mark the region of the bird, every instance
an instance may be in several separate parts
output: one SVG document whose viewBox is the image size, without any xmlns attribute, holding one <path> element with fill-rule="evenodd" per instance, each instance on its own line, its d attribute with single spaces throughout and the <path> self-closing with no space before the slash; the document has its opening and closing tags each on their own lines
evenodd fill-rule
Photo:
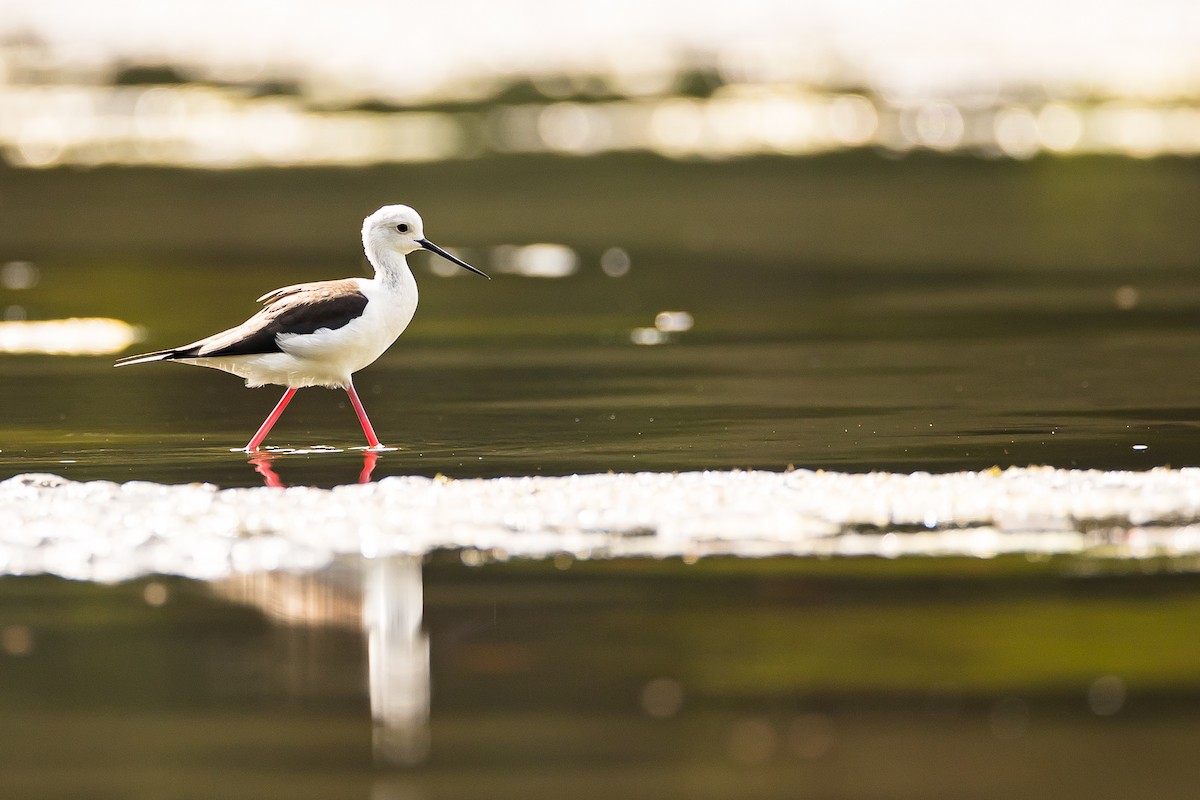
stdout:
<svg viewBox="0 0 1200 800">
<path fill-rule="evenodd" d="M 419 300 L 416 282 L 405 256 L 423 248 L 490 280 L 489 276 L 425 238 L 422 217 L 406 204 L 385 205 L 364 219 L 361 233 L 364 250 L 375 275 L 371 278 L 356 277 L 295 284 L 270 291 L 256 300 L 264 306 L 243 323 L 184 346 L 124 357 L 115 363 L 116 368 L 157 361 L 172 361 L 221 370 L 242 377 L 250 389 L 270 384 L 286 386 L 285 393 L 244 448 L 245 453 L 258 450 L 299 388 L 320 387 L 346 390 L 371 450 L 383 449 L 351 380 L 354 373 L 376 361 L 396 340 L 412 320 Z"/>
</svg>

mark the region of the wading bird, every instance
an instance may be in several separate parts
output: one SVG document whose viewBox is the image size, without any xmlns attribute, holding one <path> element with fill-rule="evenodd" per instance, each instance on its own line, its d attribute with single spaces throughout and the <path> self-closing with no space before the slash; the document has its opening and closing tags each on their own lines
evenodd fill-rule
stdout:
<svg viewBox="0 0 1200 800">
<path fill-rule="evenodd" d="M 472 272 L 488 276 L 424 238 L 422 219 L 414 209 L 404 205 L 387 205 L 365 218 L 362 229 L 363 247 L 376 275 L 372 278 L 350 278 L 298 284 L 271 291 L 258 299 L 265 307 L 242 324 L 185 346 L 127 357 L 116 362 L 115 367 L 155 361 L 175 361 L 222 370 L 244 378 L 250 388 L 276 383 L 288 389 L 246 446 L 246 452 L 258 449 L 299 388 L 319 386 L 346 390 L 371 449 L 381 447 L 352 382 L 352 374 L 374 362 L 406 329 L 419 302 L 416 283 L 405 256 L 421 248 L 431 251 Z"/>
</svg>

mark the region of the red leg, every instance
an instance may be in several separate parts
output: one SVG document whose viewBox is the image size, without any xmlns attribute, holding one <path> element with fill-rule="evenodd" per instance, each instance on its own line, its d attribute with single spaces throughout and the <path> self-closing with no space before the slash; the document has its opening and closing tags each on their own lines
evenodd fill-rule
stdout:
<svg viewBox="0 0 1200 800">
<path fill-rule="evenodd" d="M 283 396 L 244 449 L 248 452 L 257 450 L 267 436 L 272 427 L 277 421 L 292 398 L 298 390 L 293 387 L 286 390 Z"/>
<path fill-rule="evenodd" d="M 357 415 L 369 445 L 372 448 L 380 448 L 381 444 L 373 429 L 355 389 L 351 382 L 345 387 Z"/>
</svg>

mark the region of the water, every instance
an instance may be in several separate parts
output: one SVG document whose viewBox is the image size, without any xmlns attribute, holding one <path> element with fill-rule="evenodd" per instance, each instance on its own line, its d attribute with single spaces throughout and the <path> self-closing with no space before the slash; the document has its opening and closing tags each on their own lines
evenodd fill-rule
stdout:
<svg viewBox="0 0 1200 800">
<path fill-rule="evenodd" d="M 380 454 L 370 477 L 441 474 L 454 478 L 728 468 L 935 471 L 1044 464 L 1124 470 L 1197 465 L 1200 409 L 1188 365 L 1200 345 L 1191 162 L 756 161 L 716 165 L 545 159 L 390 170 L 206 174 L 145 171 L 5 172 L 0 257 L 37 263 L 38 283 L 0 297 L 32 318 L 107 315 L 145 327 L 147 349 L 189 341 L 250 314 L 253 298 L 277 285 L 356 272 L 358 220 L 379 201 L 411 200 L 426 216 L 430 236 L 488 270 L 492 244 L 561 243 L 578 253 L 579 271 L 565 278 L 442 279 L 418 268 L 423 301 L 410 331 L 357 384 L 379 433 L 395 450 Z M 507 561 L 440 552 L 423 561 L 346 561 L 318 575 L 228 576 L 209 584 L 156 575 L 110 586 L 31 576 L 0 579 L 0 772 L 12 797 L 637 797 L 989 797 L 1191 796 L 1200 657 L 1185 634 L 1198 611 L 1190 562 L 1080 558 L 751 560 Z M 108 357 L 5 356 L 0 362 L 0 476 L 47 471 L 72 479 L 262 486 L 264 470 L 237 451 L 278 398 L 275 389 L 248 391 L 229 375 L 170 364 L 114 370 Z M 355 483 L 365 467 L 356 420 L 338 392 L 302 391 L 274 432 L 272 470 L 289 486 Z M 663 311 L 688 311 L 695 325 L 654 346 L 630 338 Z M 611 246 L 629 252 L 629 274 L 609 278 L 599 264 Z M 391 658 L 371 661 L 369 641 L 388 629 Z M 384 707 L 404 724 L 371 725 Z"/>
<path fill-rule="evenodd" d="M 0 759 L 8 796 L 21 798 L 175 796 L 360 798 L 584 796 L 679 797 L 1122 797 L 1151 785 L 1157 798 L 1189 797 L 1194 783 L 1197 647 L 1182 631 L 1198 613 L 1192 576 L 1080 572 L 1067 563 L 917 561 L 898 568 L 891 562 L 746 561 L 573 563 L 517 562 L 470 567 L 444 555 L 424 564 L 379 564 L 394 615 L 424 621 L 419 632 L 359 630 L 359 607 L 372 593 L 349 568 L 318 577 L 250 576 L 206 587 L 163 577 L 107 587 L 31 578 L 0 581 L 0 633 L 5 647 Z M 373 706 L 392 710 L 390 731 L 371 723 Z M 403 764 L 428 752 L 420 766 Z"/>
<path fill-rule="evenodd" d="M 654 258 L 615 280 L 588 263 L 585 273 L 557 281 L 504 276 L 491 283 L 422 275 L 423 308 L 401 342 L 359 378 L 360 391 L 384 442 L 399 449 L 382 455 L 375 475 L 416 474 L 460 477 L 610 471 L 804 467 L 849 470 L 943 471 L 1032 464 L 1087 468 L 1138 468 L 1197 464 L 1197 404 L 1185 364 L 1200 342 L 1187 317 L 1200 296 L 1200 280 L 1174 271 L 1145 271 L 1137 276 L 1137 308 L 1121 310 L 1113 297 L 1123 284 L 1077 272 L 941 275 L 782 269 L 693 261 L 685 266 Z M 0 465 L 5 472 L 50 471 L 75 479 L 208 481 L 227 486 L 254 485 L 259 477 L 232 449 L 242 446 L 278 397 L 275 389 L 247 390 L 232 376 L 167 363 L 113 370 L 109 358 L 8 357 L 0 399 L 9 416 Z M 318 268 L 285 272 L 277 266 L 221 272 L 219 291 L 194 270 L 107 271 L 100 266 L 86 276 L 99 287 L 121 281 L 154 282 L 164 305 L 152 308 L 132 302 L 127 316 L 150 330 L 147 348 L 190 339 L 252 311 L 249 299 L 276 283 L 319 276 Z M 299 397 L 267 444 L 292 449 L 361 447 L 360 434 L 344 394 L 307 389 Z M 323 485 L 350 482 L 356 459 L 312 454 L 284 457 L 279 466 L 291 482 Z M 695 326 L 655 346 L 635 346 L 629 335 L 662 310 L 686 310 L 696 319 Z M 52 296 L 59 278 L 49 269 L 38 291 Z M 55 313 L 53 305 L 34 303 L 33 311 Z"/>
<path fill-rule="evenodd" d="M 360 390 L 384 441 L 401 449 L 380 459 L 376 473 L 472 476 L 732 467 L 945 470 L 1033 464 L 1106 468 L 1195 465 L 1197 402 L 1186 364 L 1198 345 L 1194 317 L 1200 304 L 1192 160 L 1075 159 L 991 162 L 963 158 L 884 159 L 872 156 L 689 163 L 628 156 L 585 159 L 511 158 L 364 170 L 183 171 L 140 169 L 5 171 L 0 219 L 4 257 L 35 262 L 40 278 L 32 288 L 4 291 L 0 307 L 38 318 L 109 316 L 145 327 L 147 348 L 178 344 L 244 319 L 262 292 L 286 283 L 352 274 L 362 268 L 357 226 L 380 201 L 408 200 L 422 209 L 430 236 L 492 270 L 496 245 L 552 242 L 576 252 L 579 271 L 563 279 L 434 277 L 418 255 L 422 300 L 415 321 L 398 345 L 359 377 Z M 273 389 L 246 391 L 230 376 L 173 365 L 110 369 L 108 359 L 24 357 L 2 361 L 0 475 L 43 469 L 72 477 L 251 484 L 260 476 L 231 449 L 242 446 L 278 397 Z M 301 392 L 269 444 L 293 447 L 361 445 L 351 411 L 335 392 Z M 356 461 L 324 455 L 288 457 L 279 473 L 293 483 L 331 485 L 355 479 Z M 663 311 L 687 311 L 695 325 L 662 345 L 634 346 L 630 338 Z M 609 278 L 599 264 L 614 246 L 629 253 L 629 273 Z"/>
</svg>

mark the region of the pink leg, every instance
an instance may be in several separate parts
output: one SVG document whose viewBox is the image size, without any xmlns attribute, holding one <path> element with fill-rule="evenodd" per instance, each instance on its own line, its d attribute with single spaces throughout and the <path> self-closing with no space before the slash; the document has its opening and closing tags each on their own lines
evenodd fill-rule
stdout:
<svg viewBox="0 0 1200 800">
<path fill-rule="evenodd" d="M 298 390 L 293 387 L 286 390 L 283 396 L 244 449 L 248 452 L 257 450 L 267 436 L 272 427 L 277 421 L 292 398 Z"/>
<path fill-rule="evenodd" d="M 346 390 L 359 420 L 370 447 L 375 448 L 381 447 L 381 444 L 373 429 L 355 389 L 352 383 L 348 383 Z"/>
</svg>

